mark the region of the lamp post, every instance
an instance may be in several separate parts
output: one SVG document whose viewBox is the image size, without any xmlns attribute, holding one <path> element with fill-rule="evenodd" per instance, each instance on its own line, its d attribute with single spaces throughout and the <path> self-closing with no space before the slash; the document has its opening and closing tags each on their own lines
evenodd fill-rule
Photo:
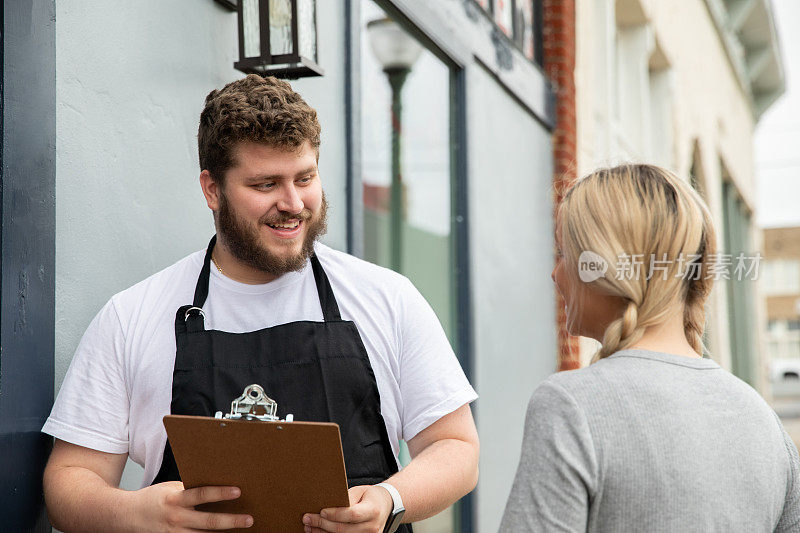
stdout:
<svg viewBox="0 0 800 533">
<path fill-rule="evenodd" d="M 402 269 L 402 258 L 403 240 L 402 236 L 404 203 L 401 166 L 402 104 L 402 88 L 412 67 L 422 52 L 422 46 L 395 22 L 388 18 L 370 21 L 367 25 L 370 44 L 374 54 L 381 64 L 389 82 L 392 92 L 391 115 L 391 134 L 392 150 L 390 200 L 390 267 L 399 273 Z"/>
</svg>

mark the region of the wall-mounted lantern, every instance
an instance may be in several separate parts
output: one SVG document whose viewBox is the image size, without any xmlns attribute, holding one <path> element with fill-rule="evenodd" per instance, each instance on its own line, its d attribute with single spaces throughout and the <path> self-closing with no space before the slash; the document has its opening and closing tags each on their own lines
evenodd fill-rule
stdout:
<svg viewBox="0 0 800 533">
<path fill-rule="evenodd" d="M 243 72 L 287 78 L 298 78 L 324 75 L 318 63 L 316 0 L 216 0 L 229 8 L 236 7 L 238 24 L 239 60 L 233 66 Z"/>
</svg>

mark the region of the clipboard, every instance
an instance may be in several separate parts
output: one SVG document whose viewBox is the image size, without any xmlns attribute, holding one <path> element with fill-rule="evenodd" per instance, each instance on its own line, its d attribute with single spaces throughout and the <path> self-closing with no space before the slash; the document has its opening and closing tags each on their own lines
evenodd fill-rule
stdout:
<svg viewBox="0 0 800 533">
<path fill-rule="evenodd" d="M 274 416 L 278 405 L 266 396 L 258 385 L 250 385 L 242 396 L 233 402 L 230 414 L 223 416 L 218 412 L 216 418 L 196 416 L 166 415 L 163 420 L 182 481 L 187 489 L 203 486 L 238 486 L 242 495 L 236 500 L 203 504 L 196 509 L 208 512 L 243 513 L 252 515 L 255 523 L 250 528 L 230 530 L 245 532 L 304 532 L 302 518 L 305 513 L 318 513 L 324 508 L 349 506 L 347 481 L 338 425 L 333 423 L 299 422 L 293 421 L 290 414 L 283 422 Z M 269 402 L 267 408 L 257 395 L 258 391 Z"/>
</svg>

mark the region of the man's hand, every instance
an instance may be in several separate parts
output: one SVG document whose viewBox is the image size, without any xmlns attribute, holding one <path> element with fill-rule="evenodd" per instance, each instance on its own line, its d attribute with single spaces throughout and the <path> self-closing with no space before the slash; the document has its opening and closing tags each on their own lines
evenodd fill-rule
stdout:
<svg viewBox="0 0 800 533">
<path fill-rule="evenodd" d="M 344 508 L 333 508 L 323 509 L 320 514 L 306 514 L 303 518 L 306 533 L 357 533 L 382 533 L 388 518 L 393 508 L 393 500 L 388 491 L 382 487 L 366 485 L 349 488 L 350 507 Z"/>
<path fill-rule="evenodd" d="M 180 532 L 192 530 L 226 530 L 236 528 L 246 528 L 253 525 L 253 519 L 250 515 L 238 514 L 212 513 L 198 511 L 193 508 L 199 504 L 237 499 L 241 493 L 238 487 L 207 486 L 185 490 L 182 482 L 164 482 L 136 491 L 136 503 L 133 511 L 142 519 L 141 525 L 148 531 L 161 532 Z"/>
<path fill-rule="evenodd" d="M 247 515 L 199 512 L 193 506 L 216 501 L 232 500 L 240 497 L 240 489 L 233 487 L 203 487 L 186 490 L 181 482 L 165 482 L 134 491 L 117 489 L 128 454 L 111 454 L 75 445 L 56 439 L 44 476 L 44 493 L 51 522 L 57 529 L 67 532 L 78 531 L 85 532 L 138 531 L 145 532 L 215 530 L 250 527 L 253 523 L 252 517 Z"/>
</svg>

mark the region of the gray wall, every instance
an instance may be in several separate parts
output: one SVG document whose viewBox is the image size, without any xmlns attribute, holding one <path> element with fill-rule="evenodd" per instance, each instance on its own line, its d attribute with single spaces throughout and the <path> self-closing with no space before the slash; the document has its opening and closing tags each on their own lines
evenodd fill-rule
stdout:
<svg viewBox="0 0 800 533">
<path fill-rule="evenodd" d="M 196 138 L 199 115 L 207 92 L 244 75 L 231 67 L 238 57 L 236 15 L 211 0 L 141 0 L 134 2 L 118 0 L 59 0 L 56 4 L 57 159 L 56 164 L 56 276 L 55 387 L 57 392 L 85 327 L 110 296 L 206 245 L 213 232 L 213 222 L 199 187 Z M 319 50 L 325 77 L 297 81 L 293 85 L 319 113 L 323 127 L 320 170 L 331 207 L 327 243 L 341 250 L 346 246 L 345 213 L 344 2 L 319 2 Z M 138 479 L 125 475 L 127 488 L 138 488 Z"/>
<path fill-rule="evenodd" d="M 477 495 L 477 532 L 497 532 L 519 458 L 525 411 L 529 397 L 538 383 L 556 370 L 555 311 L 554 289 L 550 276 L 553 264 L 551 185 L 552 165 L 550 133 L 522 107 L 508 95 L 482 67 L 475 65 L 468 70 L 469 200 L 474 324 L 474 381 L 480 397 L 475 410 L 481 441 L 480 477 Z"/>
</svg>

